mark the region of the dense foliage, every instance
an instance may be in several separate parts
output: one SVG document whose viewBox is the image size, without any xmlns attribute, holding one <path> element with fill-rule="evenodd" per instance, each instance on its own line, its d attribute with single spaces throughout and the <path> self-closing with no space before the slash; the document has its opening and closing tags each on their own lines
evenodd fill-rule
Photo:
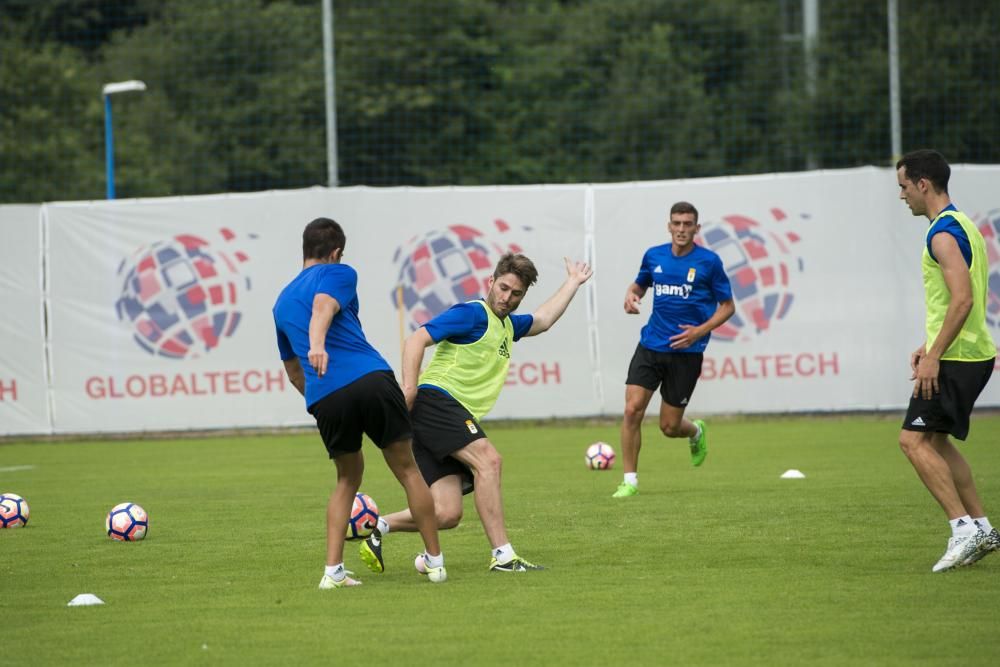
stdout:
<svg viewBox="0 0 1000 667">
<path fill-rule="evenodd" d="M 799 0 L 337 0 L 334 4 L 339 183 L 345 185 L 518 184 L 643 180 L 883 164 L 891 160 L 886 10 L 883 2 L 823 0 L 814 86 L 806 86 Z M 299 187 L 327 183 L 321 0 L 0 0 L 0 202 L 101 198 L 104 186 L 103 83 L 134 78 L 147 82 L 148 91 L 113 96 L 118 196 L 154 196 Z M 963 3 L 961 13 L 936 0 L 899 0 L 903 146 L 935 146 L 955 162 L 1000 163 L 1000 84 L 993 52 L 1000 1 Z"/>
</svg>

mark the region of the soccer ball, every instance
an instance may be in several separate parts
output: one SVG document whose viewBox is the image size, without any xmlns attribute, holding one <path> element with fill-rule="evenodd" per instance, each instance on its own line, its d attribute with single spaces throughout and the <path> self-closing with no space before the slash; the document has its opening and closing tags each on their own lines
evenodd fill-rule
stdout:
<svg viewBox="0 0 1000 667">
<path fill-rule="evenodd" d="M 610 469 L 613 465 L 615 458 L 615 453 L 613 448 L 608 444 L 604 442 L 596 442 L 589 446 L 586 452 L 585 460 L 587 467 L 593 470 L 603 470 Z"/>
<path fill-rule="evenodd" d="M 25 525 L 28 521 L 30 514 L 29 506 L 26 500 L 22 497 L 13 493 L 4 493 L 0 495 L 0 528 L 16 528 Z"/>
<path fill-rule="evenodd" d="M 105 525 L 108 536 L 114 540 L 123 541 L 137 541 L 145 538 L 148 528 L 148 515 L 142 507 L 134 503 L 126 502 L 114 506 L 107 516 Z"/>
<path fill-rule="evenodd" d="M 357 493 L 354 500 L 346 531 L 346 538 L 351 539 L 361 539 L 370 535 L 376 526 L 379 515 L 378 507 L 371 497 L 363 493 Z"/>
</svg>

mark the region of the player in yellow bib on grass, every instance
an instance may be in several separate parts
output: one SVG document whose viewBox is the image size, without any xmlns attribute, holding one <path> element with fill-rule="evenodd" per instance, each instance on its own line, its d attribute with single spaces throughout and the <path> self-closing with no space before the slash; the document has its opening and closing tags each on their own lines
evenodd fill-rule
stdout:
<svg viewBox="0 0 1000 667">
<path fill-rule="evenodd" d="M 1000 535 L 987 519 L 968 464 L 948 436 L 963 440 L 968 436 L 971 410 L 993 371 L 996 347 L 986 326 L 988 260 L 984 239 L 974 223 L 954 206 L 947 191 L 951 168 L 939 152 L 923 149 L 906 154 L 896 164 L 900 195 L 915 216 L 924 216 L 931 221 L 922 256 L 922 269 L 926 303 L 926 342 L 910 355 L 914 386 L 898 442 L 926 487 L 947 514 L 952 532 L 945 553 L 931 569 L 937 573 L 973 563 L 993 551 L 1000 550 Z"/>
<path fill-rule="evenodd" d="M 566 261 L 567 278 L 560 288 L 530 316 L 513 314 L 538 275 L 533 262 L 523 255 L 507 253 L 498 262 L 484 298 L 453 306 L 410 335 L 404 343 L 402 385 L 414 430 L 414 456 L 433 496 L 439 529 L 457 527 L 463 512 L 462 495 L 475 491 L 475 504 L 491 548 L 490 571 L 515 572 L 544 569 L 518 556 L 509 542 L 505 527 L 501 488 L 501 458 L 479 423 L 493 407 L 506 380 L 513 343 L 524 337 L 544 333 L 561 317 L 580 286 L 593 274 L 587 263 Z M 417 527 L 410 509 L 380 517 L 376 531 L 361 545 L 361 557 L 374 572 L 383 572 L 382 540 L 389 531 L 414 531 Z M 423 374 L 419 372 L 426 348 L 437 344 L 434 356 Z M 422 571 L 419 555 L 414 565 Z"/>
</svg>

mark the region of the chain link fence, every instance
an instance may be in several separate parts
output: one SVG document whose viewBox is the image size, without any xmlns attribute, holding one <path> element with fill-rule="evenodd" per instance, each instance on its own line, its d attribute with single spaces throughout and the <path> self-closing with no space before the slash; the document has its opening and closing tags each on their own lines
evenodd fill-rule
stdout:
<svg viewBox="0 0 1000 667">
<path fill-rule="evenodd" d="M 887 1 L 819 0 L 811 29 L 806 0 L 338 0 L 333 5 L 338 183 L 344 185 L 521 184 L 650 180 L 888 164 L 891 159 Z M 146 90 L 111 96 L 117 197 L 146 197 L 328 185 L 322 0 L 0 0 L 0 202 L 104 198 L 106 189 L 104 84 L 126 80 L 143 80 Z M 952 3 L 929 0 L 898 0 L 901 148 L 937 147 L 953 162 L 1000 163 L 1000 88 L 995 53 L 1000 0 Z"/>
</svg>

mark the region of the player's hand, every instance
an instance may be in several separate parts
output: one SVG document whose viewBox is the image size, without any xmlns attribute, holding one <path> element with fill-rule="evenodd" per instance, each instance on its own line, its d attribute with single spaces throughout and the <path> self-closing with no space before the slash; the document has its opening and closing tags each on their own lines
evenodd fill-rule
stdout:
<svg viewBox="0 0 1000 667">
<path fill-rule="evenodd" d="M 318 377 L 323 377 L 327 371 L 329 356 L 325 349 L 316 350 L 311 348 L 308 354 L 308 359 L 310 364 L 317 374 Z"/>
<path fill-rule="evenodd" d="M 587 263 L 578 261 L 572 263 L 568 258 L 564 257 L 567 272 L 569 279 L 574 280 L 578 286 L 587 281 L 593 275 L 593 269 Z"/>
<path fill-rule="evenodd" d="M 910 380 L 916 379 L 917 369 L 919 363 L 922 357 L 925 356 L 925 345 L 923 345 L 913 352 L 910 357 L 911 375 Z"/>
<path fill-rule="evenodd" d="M 931 399 L 939 390 L 938 378 L 940 365 L 940 361 L 925 354 L 918 359 L 919 360 L 915 368 L 914 376 L 915 381 L 913 393 L 913 397 L 918 398 Z"/>
<path fill-rule="evenodd" d="M 627 314 L 639 314 L 640 312 L 639 308 L 641 304 L 640 296 L 630 291 L 626 294 L 624 305 L 624 309 Z"/>
<path fill-rule="evenodd" d="M 669 338 L 670 344 L 670 348 L 675 349 L 685 349 L 692 345 L 704 335 L 701 331 L 699 327 L 687 324 L 680 324 L 678 328 L 682 329 L 681 333 L 674 335 Z"/>
</svg>

